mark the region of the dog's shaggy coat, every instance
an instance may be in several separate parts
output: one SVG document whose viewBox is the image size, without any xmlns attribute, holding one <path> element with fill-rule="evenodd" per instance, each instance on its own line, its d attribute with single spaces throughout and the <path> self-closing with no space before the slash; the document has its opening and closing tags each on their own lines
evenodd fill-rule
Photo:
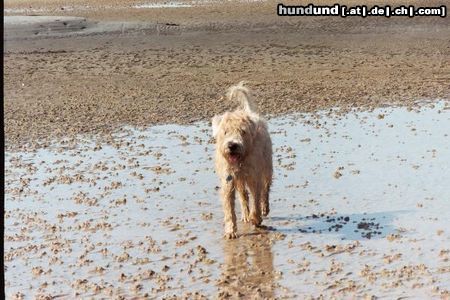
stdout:
<svg viewBox="0 0 450 300">
<path fill-rule="evenodd" d="M 262 221 L 262 216 L 267 216 L 269 212 L 269 193 L 272 180 L 273 169 L 272 162 L 272 144 L 265 120 L 257 114 L 255 105 L 250 97 L 250 91 L 241 83 L 230 88 L 227 97 L 229 101 L 237 101 L 241 105 L 234 112 L 226 112 L 222 115 L 213 117 L 212 121 L 213 133 L 216 140 L 215 167 L 221 183 L 221 198 L 223 205 L 226 238 L 237 238 L 237 229 L 235 209 L 235 193 L 239 193 L 241 204 L 242 218 L 243 222 L 249 222 L 258 227 Z"/>
</svg>

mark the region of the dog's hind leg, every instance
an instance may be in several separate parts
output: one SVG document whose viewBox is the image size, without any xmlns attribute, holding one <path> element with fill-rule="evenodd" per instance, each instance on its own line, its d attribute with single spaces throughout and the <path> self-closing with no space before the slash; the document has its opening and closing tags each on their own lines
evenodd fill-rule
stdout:
<svg viewBox="0 0 450 300">
<path fill-rule="evenodd" d="M 270 183 L 265 183 L 264 186 L 262 193 L 261 202 L 261 210 L 262 216 L 266 216 L 269 214 L 270 210 L 269 199 L 270 187 Z"/>
<path fill-rule="evenodd" d="M 249 198 L 248 193 L 246 189 L 245 184 L 243 181 L 238 181 L 236 184 L 236 188 L 239 193 L 241 206 L 242 221 L 246 223 L 250 221 L 249 212 Z"/>
<path fill-rule="evenodd" d="M 228 181 L 223 180 L 221 190 L 221 195 L 224 214 L 225 232 L 225 237 L 229 239 L 237 238 L 237 229 L 235 209 L 235 188 L 233 183 Z"/>
<path fill-rule="evenodd" d="M 261 222 L 262 222 L 261 213 L 261 186 L 259 182 L 252 182 L 249 186 L 250 192 L 252 196 L 252 201 L 250 208 L 250 222 L 255 226 L 260 226 Z"/>
</svg>

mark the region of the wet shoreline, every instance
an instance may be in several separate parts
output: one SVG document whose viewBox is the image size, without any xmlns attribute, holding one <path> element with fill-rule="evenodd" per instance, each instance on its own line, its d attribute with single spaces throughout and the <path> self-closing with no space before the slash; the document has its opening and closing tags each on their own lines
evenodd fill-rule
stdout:
<svg viewBox="0 0 450 300">
<path fill-rule="evenodd" d="M 72 7 L 58 0 L 6 0 L 4 95 L 6 149 L 5 158 L 5 282 L 7 299 L 98 298 L 196 298 L 303 299 L 330 298 L 450 298 L 449 166 L 450 103 L 449 18 L 284 18 L 276 16 L 277 1 L 204 1 L 172 1 L 189 7 L 133 8 L 149 1 L 78 0 Z M 226 88 L 242 80 L 248 81 L 262 115 L 267 116 L 273 144 L 274 182 L 271 197 L 271 212 L 260 229 L 239 222 L 237 240 L 223 240 L 223 217 L 213 159 L 213 143 L 209 121 L 215 115 L 236 107 L 223 99 Z M 346 0 L 340 4 L 362 4 L 356 0 Z M 12 16 L 17 13 L 42 16 Z"/>
</svg>

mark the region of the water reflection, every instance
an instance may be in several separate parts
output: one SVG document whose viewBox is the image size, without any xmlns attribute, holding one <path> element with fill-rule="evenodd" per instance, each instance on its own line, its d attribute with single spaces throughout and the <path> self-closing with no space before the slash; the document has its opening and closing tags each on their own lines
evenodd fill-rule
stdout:
<svg viewBox="0 0 450 300">
<path fill-rule="evenodd" d="M 255 232 L 250 225 L 240 226 L 243 233 L 237 240 L 228 240 L 223 242 L 224 263 L 222 266 L 221 278 L 218 287 L 219 298 L 224 297 L 245 297 L 270 299 L 275 297 L 274 291 L 276 286 L 276 282 L 272 248 L 273 242 L 271 238 L 271 232 L 261 229 Z"/>
</svg>

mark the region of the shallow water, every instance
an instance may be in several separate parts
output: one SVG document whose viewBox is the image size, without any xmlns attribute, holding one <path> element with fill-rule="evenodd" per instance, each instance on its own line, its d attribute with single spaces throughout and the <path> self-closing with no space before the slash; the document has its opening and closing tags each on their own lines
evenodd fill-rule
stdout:
<svg viewBox="0 0 450 300">
<path fill-rule="evenodd" d="M 302 114 L 273 118 L 269 122 L 274 151 L 274 183 L 271 195 L 271 214 L 264 222 L 265 228 L 257 229 L 239 222 L 239 239 L 230 241 L 222 239 L 222 213 L 217 190 L 218 181 L 213 170 L 213 151 L 208 124 L 200 123 L 190 126 L 168 125 L 151 127 L 145 130 L 126 128 L 109 138 L 109 142 L 93 141 L 85 137 L 77 141 L 63 141 L 36 152 L 6 153 L 5 243 L 6 295 L 49 295 L 71 298 L 75 296 L 109 297 L 113 295 L 162 297 L 174 295 L 273 297 L 328 296 L 426 297 L 448 295 L 450 288 L 450 188 L 448 184 L 450 173 L 450 123 L 449 102 L 441 102 L 412 111 L 402 108 L 389 108 L 345 114 L 323 112 L 316 116 Z"/>
</svg>

